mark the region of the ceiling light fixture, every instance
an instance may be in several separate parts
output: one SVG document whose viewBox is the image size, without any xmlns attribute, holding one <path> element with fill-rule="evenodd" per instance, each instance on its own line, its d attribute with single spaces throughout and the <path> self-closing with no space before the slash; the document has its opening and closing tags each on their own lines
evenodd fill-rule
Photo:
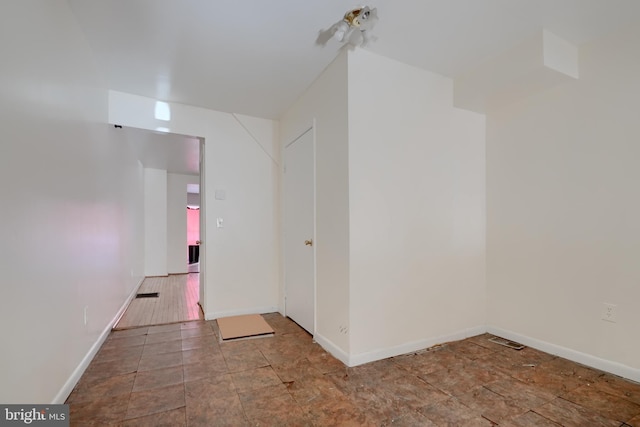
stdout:
<svg viewBox="0 0 640 427">
<path fill-rule="evenodd" d="M 365 46 L 371 41 L 375 41 L 375 37 L 371 36 L 371 31 L 378 21 L 377 9 L 364 6 L 347 11 L 342 19 L 328 28 L 319 31 L 316 41 L 316 45 L 325 46 L 332 38 L 346 44 L 350 44 L 356 46 Z"/>
<path fill-rule="evenodd" d="M 334 38 L 338 41 L 355 45 L 365 46 L 371 39 L 370 32 L 378 21 L 377 13 L 377 9 L 366 6 L 350 10 L 344 14 L 344 18 L 332 26 L 329 30 Z"/>
</svg>

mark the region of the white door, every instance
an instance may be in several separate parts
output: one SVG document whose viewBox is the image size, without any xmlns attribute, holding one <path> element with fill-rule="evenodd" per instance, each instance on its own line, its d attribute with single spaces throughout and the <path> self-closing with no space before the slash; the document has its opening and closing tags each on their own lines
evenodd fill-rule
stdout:
<svg viewBox="0 0 640 427">
<path fill-rule="evenodd" d="M 285 256 L 285 314 L 313 335 L 315 327 L 315 292 L 314 277 L 315 273 L 314 224 L 314 162 L 313 133 L 311 129 L 305 133 L 285 148 L 285 240 L 284 244 Z"/>
</svg>

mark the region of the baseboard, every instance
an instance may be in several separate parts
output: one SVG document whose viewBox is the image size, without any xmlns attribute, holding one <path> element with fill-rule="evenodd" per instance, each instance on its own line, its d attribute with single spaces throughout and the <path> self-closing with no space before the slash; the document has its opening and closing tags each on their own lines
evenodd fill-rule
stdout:
<svg viewBox="0 0 640 427">
<path fill-rule="evenodd" d="M 532 338 L 507 330 L 491 326 L 487 326 L 487 332 L 525 345 L 550 354 L 556 355 L 583 365 L 611 373 L 636 382 L 640 382 L 640 369 L 633 368 L 628 366 L 574 350 L 558 345 Z"/>
<path fill-rule="evenodd" d="M 348 366 L 356 366 L 383 359 L 413 352 L 431 347 L 438 344 L 460 340 L 481 334 L 486 332 L 486 328 L 484 325 L 465 329 L 449 334 L 440 336 L 427 338 L 402 344 L 397 346 L 379 349 L 373 351 L 352 355 L 348 359 Z"/>
<path fill-rule="evenodd" d="M 114 317 L 107 325 L 76 368 L 54 398 L 51 404 L 63 404 L 71 393 L 78 382 L 106 339 L 114 326 L 115 326 L 126 310 L 129 304 L 135 296 L 145 277 L 142 277 L 132 291 Z"/>
<path fill-rule="evenodd" d="M 111 330 L 115 325 L 116 326 L 119 321 L 126 311 L 126 310 L 133 299 L 135 299 L 137 293 L 143 282 L 146 277 L 140 277 L 139 281 L 132 291 L 128 297 L 122 305 L 114 318 L 110 323 Z"/>
<path fill-rule="evenodd" d="M 252 314 L 264 314 L 268 313 L 279 312 L 278 306 L 269 306 L 267 307 L 258 307 L 242 309 L 222 311 L 217 311 L 205 313 L 205 320 L 213 320 L 224 317 L 243 315 Z"/>
<path fill-rule="evenodd" d="M 321 335 L 316 333 L 313 338 L 320 346 L 336 358 L 349 367 L 349 355 L 331 341 L 325 337 Z"/>
</svg>

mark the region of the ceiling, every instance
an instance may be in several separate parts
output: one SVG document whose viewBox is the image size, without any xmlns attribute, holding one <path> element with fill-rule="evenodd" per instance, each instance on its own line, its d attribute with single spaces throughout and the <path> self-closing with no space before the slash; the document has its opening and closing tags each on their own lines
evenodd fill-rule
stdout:
<svg viewBox="0 0 640 427">
<path fill-rule="evenodd" d="M 68 0 L 82 28 L 111 89 L 176 102 L 277 120 L 333 59 L 342 46 L 332 39 L 324 47 L 316 44 L 319 33 L 341 19 L 346 11 L 363 4 L 350 0 L 179 0 L 138 0 L 116 1 L 94 0 Z M 579 45 L 640 19 L 640 0 L 370 0 L 369 6 L 378 8 L 379 22 L 372 32 L 376 39 L 366 49 L 400 61 L 452 77 L 474 65 L 515 45 L 544 28 L 573 43 Z"/>
<path fill-rule="evenodd" d="M 123 127 L 114 130 L 120 134 L 122 140 L 132 145 L 137 156 L 145 168 L 160 169 L 172 173 L 188 175 L 199 175 L 199 156 L 200 142 L 198 138 L 166 133 L 149 131 L 140 129 Z M 193 187 L 191 192 L 200 192 Z"/>
</svg>

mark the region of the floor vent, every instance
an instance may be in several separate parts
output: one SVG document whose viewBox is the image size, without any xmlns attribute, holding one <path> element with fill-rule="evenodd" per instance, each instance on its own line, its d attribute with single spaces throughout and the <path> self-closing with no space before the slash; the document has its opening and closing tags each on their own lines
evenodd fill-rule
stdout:
<svg viewBox="0 0 640 427">
<path fill-rule="evenodd" d="M 140 293 L 136 294 L 136 298 L 155 298 L 159 297 L 159 293 L 157 292 L 154 292 L 150 293 Z"/>
<path fill-rule="evenodd" d="M 525 346 L 519 343 L 508 340 L 503 338 L 497 337 L 493 337 L 488 340 L 494 343 L 498 344 L 517 350 L 521 350 L 526 347 Z"/>
</svg>

